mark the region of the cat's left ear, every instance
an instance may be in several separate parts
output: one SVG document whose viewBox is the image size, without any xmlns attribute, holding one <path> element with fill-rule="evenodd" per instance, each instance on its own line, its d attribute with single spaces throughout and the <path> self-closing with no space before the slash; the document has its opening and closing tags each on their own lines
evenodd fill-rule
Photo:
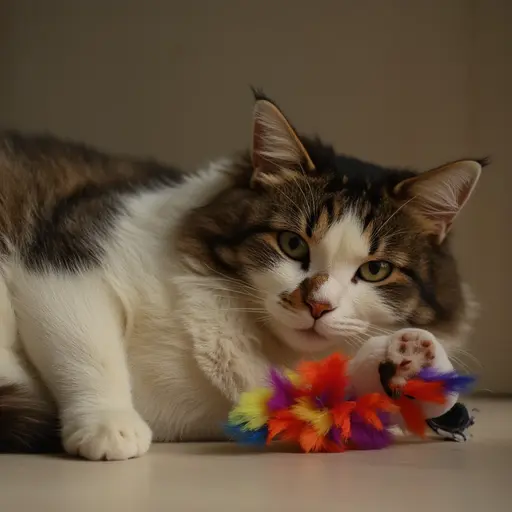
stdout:
<svg viewBox="0 0 512 512">
<path fill-rule="evenodd" d="M 253 173 L 252 182 L 270 186 L 279 184 L 292 176 L 295 172 L 309 172 L 316 169 L 298 135 L 279 108 L 275 104 L 265 97 L 257 97 L 253 113 L 253 132 L 252 155 Z"/>
<path fill-rule="evenodd" d="M 423 173 L 415 177 L 404 180 L 396 186 L 394 191 L 405 207 L 419 218 L 424 226 L 425 230 L 437 236 L 440 243 L 444 240 L 457 216 L 469 199 L 479 179 L 482 167 L 486 163 L 473 160 L 463 160 L 451 163 Z"/>
</svg>

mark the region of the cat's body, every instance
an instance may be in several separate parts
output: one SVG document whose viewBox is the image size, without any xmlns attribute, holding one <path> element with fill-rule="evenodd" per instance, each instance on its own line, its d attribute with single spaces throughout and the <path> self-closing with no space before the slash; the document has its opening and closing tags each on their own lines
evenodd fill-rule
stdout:
<svg viewBox="0 0 512 512">
<path fill-rule="evenodd" d="M 231 311 L 237 292 L 219 294 L 217 287 L 227 289 L 222 276 L 199 277 L 182 263 L 175 249 L 177 234 L 192 206 L 207 204 L 217 193 L 230 185 L 230 161 L 220 162 L 188 177 L 177 174 L 173 169 L 159 168 L 157 175 L 150 171 L 156 167 L 106 157 L 72 143 L 44 138 L 5 135 L 3 139 L 3 172 L 11 176 L 18 170 L 23 186 L 23 196 L 17 198 L 18 183 L 11 189 L 4 185 L 1 194 L 18 205 L 33 193 L 40 193 L 37 203 L 31 200 L 20 206 L 22 222 L 3 227 L 6 247 L 2 263 L 2 326 L 12 326 L 3 332 L 0 348 L 16 352 L 20 368 L 14 368 L 11 359 L 0 360 L 0 378 L 9 384 L 24 384 L 27 378 L 36 389 L 41 385 L 40 378 L 21 376 L 43 340 L 23 318 L 54 316 L 49 322 L 69 322 L 69 330 L 82 329 L 93 332 L 105 367 L 111 372 L 124 363 L 119 357 L 127 357 L 135 407 L 151 426 L 154 440 L 220 439 L 222 423 L 243 382 L 243 388 L 257 385 L 271 357 L 273 363 L 294 362 L 291 351 L 277 347 L 271 333 L 259 333 L 259 324 L 243 311 Z M 74 228 L 82 231 L 88 222 L 94 224 L 90 234 L 78 235 L 75 241 L 83 250 L 72 249 L 70 258 L 59 245 L 62 236 L 72 238 Z M 70 361 L 69 368 L 60 369 L 79 385 L 80 372 L 74 373 L 74 361 Z M 74 296 L 77 319 L 69 318 L 66 311 Z M 119 329 L 111 341 L 109 327 L 115 314 Z M 31 181 L 30 170 L 42 170 L 41 183 Z M 51 374 L 56 360 L 37 362 Z M 59 336 L 58 325 L 49 325 L 46 337 Z M 86 221 L 76 227 L 73 221 L 79 218 L 80 208 L 86 211 Z M 61 191 L 55 185 L 64 172 L 66 188 Z M 114 406 L 127 398 L 112 396 Z M 18 330 L 13 312 L 22 323 Z M 133 169 L 134 177 L 125 175 L 128 169 Z M 112 341 L 121 345 L 110 349 Z M 80 348 L 72 347 L 73 357 Z M 63 228 L 55 234 L 57 224 Z M 53 256 L 61 254 L 62 262 Z M 6 212 L 5 219 L 14 217 Z M 234 367 L 227 373 L 225 366 Z"/>
<path fill-rule="evenodd" d="M 272 104 L 261 98 L 256 123 L 254 153 L 264 159 L 222 161 L 187 177 L 165 167 L 109 157 L 75 145 L 50 139 L 28 138 L 6 134 L 0 141 L 0 231 L 1 237 L 0 326 L 0 450 L 43 449 L 59 417 L 65 449 L 91 459 L 122 459 L 144 454 L 150 442 L 221 438 L 220 426 L 240 392 L 262 383 L 268 364 L 292 364 L 306 353 L 321 353 L 387 329 L 415 323 L 457 340 L 466 329 L 469 310 L 444 236 L 455 213 L 447 220 L 424 219 L 421 211 L 406 212 L 410 200 L 399 196 L 416 176 L 409 171 L 394 171 L 331 155 L 330 149 L 304 141 L 305 148 Z M 463 187 L 466 180 L 472 187 L 480 171 L 477 162 L 464 162 L 450 174 L 467 173 L 460 186 L 464 198 L 451 197 L 452 207 L 460 208 L 470 194 Z M 421 194 L 422 182 L 413 182 L 415 196 Z M 279 130 L 265 140 L 260 130 Z"/>
</svg>

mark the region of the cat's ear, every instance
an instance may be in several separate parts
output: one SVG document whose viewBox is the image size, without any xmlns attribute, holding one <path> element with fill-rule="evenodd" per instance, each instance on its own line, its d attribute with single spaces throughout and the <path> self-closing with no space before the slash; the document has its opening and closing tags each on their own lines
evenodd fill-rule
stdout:
<svg viewBox="0 0 512 512">
<path fill-rule="evenodd" d="M 315 167 L 313 163 L 296 132 L 278 107 L 271 101 L 265 97 L 256 97 L 253 115 L 252 162 L 254 171 L 251 182 L 269 185 L 276 185 L 291 177 L 294 172 L 311 172 Z"/>
<path fill-rule="evenodd" d="M 450 229 L 456 217 L 470 197 L 479 179 L 482 167 L 486 163 L 473 160 L 460 160 L 423 173 L 415 177 L 404 180 L 395 187 L 395 194 L 403 201 L 403 205 L 421 220 L 426 230 L 437 236 L 439 243 L 443 241 Z"/>
</svg>

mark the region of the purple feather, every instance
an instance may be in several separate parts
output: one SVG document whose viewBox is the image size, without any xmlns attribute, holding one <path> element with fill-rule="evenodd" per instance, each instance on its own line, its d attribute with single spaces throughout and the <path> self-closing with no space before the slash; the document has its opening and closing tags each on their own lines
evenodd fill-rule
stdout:
<svg viewBox="0 0 512 512">
<path fill-rule="evenodd" d="M 475 381 L 475 377 L 467 375 L 459 375 L 456 371 L 452 371 L 443 373 L 431 368 L 425 368 L 420 371 L 418 375 L 419 378 L 427 382 L 442 382 L 444 389 L 446 393 L 461 393 L 466 391 Z"/>
<path fill-rule="evenodd" d="M 379 430 L 369 424 L 357 413 L 353 413 L 351 416 L 351 434 L 350 441 L 354 444 L 357 449 L 366 450 L 381 449 L 386 447 L 393 443 L 393 436 L 386 427 L 381 430 Z M 382 420 L 388 419 L 383 416 Z"/>
<path fill-rule="evenodd" d="M 288 408 L 294 403 L 294 387 L 290 380 L 277 369 L 271 369 L 269 376 L 270 384 L 273 390 L 273 394 L 267 404 L 269 410 L 273 411 Z"/>
<path fill-rule="evenodd" d="M 341 435 L 340 429 L 339 428 L 334 426 L 329 431 L 329 436 L 333 442 L 337 444 L 338 446 L 342 446 L 343 445 L 343 441 Z"/>
</svg>

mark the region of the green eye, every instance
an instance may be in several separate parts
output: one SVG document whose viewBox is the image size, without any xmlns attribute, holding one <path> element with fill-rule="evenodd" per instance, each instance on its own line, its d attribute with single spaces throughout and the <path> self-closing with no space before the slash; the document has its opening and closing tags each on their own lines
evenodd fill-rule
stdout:
<svg viewBox="0 0 512 512">
<path fill-rule="evenodd" d="M 393 269 L 393 265 L 386 261 L 379 260 L 375 261 L 369 261 L 360 266 L 357 272 L 357 276 L 365 281 L 374 283 L 382 281 L 391 275 Z"/>
<path fill-rule="evenodd" d="M 303 238 L 296 234 L 292 232 L 285 231 L 278 234 L 278 238 L 277 238 L 280 249 L 291 259 L 299 261 L 303 261 L 307 259 L 309 255 L 309 249 L 308 245 Z"/>
</svg>

